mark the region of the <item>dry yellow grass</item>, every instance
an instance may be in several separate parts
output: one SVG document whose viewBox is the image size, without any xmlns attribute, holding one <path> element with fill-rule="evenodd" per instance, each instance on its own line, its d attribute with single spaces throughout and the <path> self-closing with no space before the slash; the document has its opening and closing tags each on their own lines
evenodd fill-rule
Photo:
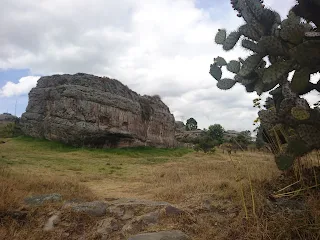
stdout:
<svg viewBox="0 0 320 240">
<path fill-rule="evenodd" d="M 125 152 L 92 151 L 84 149 L 78 149 L 58 147 L 45 142 L 37 141 L 29 142 L 24 140 L 10 139 L 7 143 L 0 145 L 0 198 L 0 211 L 19 209 L 24 197 L 32 194 L 57 192 L 62 194 L 65 199 L 75 198 L 88 199 L 100 199 L 112 197 L 127 197 L 167 201 L 193 213 L 190 217 L 172 222 L 172 228 L 176 227 L 187 232 L 197 240 L 212 239 L 319 239 L 319 208 L 319 196 L 313 191 L 302 197 L 305 202 L 306 210 L 302 211 L 287 210 L 272 208 L 277 205 L 268 200 L 268 195 L 293 182 L 295 178 L 279 178 L 280 174 L 270 154 L 254 152 L 240 152 L 231 156 L 218 152 L 214 154 L 192 153 L 177 151 Z M 37 218 L 28 225 L 20 226 L 14 222 L 3 224 L 0 228 L 0 236 L 16 236 L 16 239 L 61 239 L 61 235 L 42 235 L 39 226 L 45 214 L 51 210 L 50 206 L 45 206 L 35 214 Z M 66 231 L 73 232 L 76 223 L 84 225 L 87 232 L 95 225 L 94 220 L 89 218 L 70 216 L 70 222 L 74 217 L 73 225 L 68 226 Z M 309 160 L 304 162 L 313 165 L 318 165 L 318 155 L 308 156 Z M 214 210 L 207 213 L 203 209 L 208 206 Z"/>
</svg>

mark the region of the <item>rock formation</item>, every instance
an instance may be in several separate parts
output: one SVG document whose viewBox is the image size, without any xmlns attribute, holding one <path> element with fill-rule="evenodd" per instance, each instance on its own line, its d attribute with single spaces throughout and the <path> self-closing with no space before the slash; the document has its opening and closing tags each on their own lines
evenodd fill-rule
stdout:
<svg viewBox="0 0 320 240">
<path fill-rule="evenodd" d="M 175 124 L 174 117 L 170 112 L 168 107 L 163 103 L 159 97 L 142 96 L 131 90 L 126 86 L 117 80 L 80 73 L 73 75 L 55 75 L 40 78 L 36 87 L 31 90 L 29 94 L 29 102 L 26 111 L 21 118 L 21 123 L 22 129 L 26 135 L 50 140 L 54 140 L 77 146 L 104 147 L 125 147 L 142 146 L 175 147 Z"/>
<path fill-rule="evenodd" d="M 204 133 L 204 131 L 199 129 L 195 130 L 187 131 L 184 123 L 180 121 L 176 121 L 175 124 L 175 136 L 177 140 L 180 144 L 179 144 L 180 146 L 191 147 L 193 146 L 193 144 L 197 143 Z"/>
</svg>

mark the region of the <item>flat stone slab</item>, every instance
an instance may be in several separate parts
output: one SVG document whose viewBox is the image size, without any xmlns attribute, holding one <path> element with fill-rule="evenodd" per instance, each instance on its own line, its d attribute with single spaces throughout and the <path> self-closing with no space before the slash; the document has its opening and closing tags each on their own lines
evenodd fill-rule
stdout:
<svg viewBox="0 0 320 240">
<path fill-rule="evenodd" d="M 127 239 L 129 240 L 191 240 L 191 238 L 182 232 L 178 230 L 174 230 L 170 231 L 165 231 L 150 233 L 138 234 Z"/>
<path fill-rule="evenodd" d="M 101 217 L 106 215 L 106 211 L 107 205 L 105 202 L 98 201 L 94 201 L 92 202 L 74 203 L 75 202 L 67 203 L 64 206 L 64 208 L 70 208 L 75 212 L 80 212 L 85 213 L 89 215 L 97 217 Z"/>
<path fill-rule="evenodd" d="M 156 211 L 168 206 L 172 206 L 169 203 L 165 202 L 136 199 L 130 199 L 122 198 L 120 199 L 113 200 L 106 203 L 109 205 L 107 209 L 107 214 L 113 215 L 114 217 L 119 218 L 123 220 L 127 220 L 131 219 L 135 216 L 139 216 L 152 212 Z"/>
<path fill-rule="evenodd" d="M 57 202 L 62 200 L 62 196 L 60 194 L 54 193 L 52 194 L 47 194 L 39 195 L 28 197 L 24 199 L 24 202 L 29 205 L 41 205 L 47 202 Z"/>
<path fill-rule="evenodd" d="M 119 199 L 107 202 L 110 203 L 112 205 L 124 205 L 122 206 L 129 205 L 136 205 L 153 206 L 166 206 L 171 205 L 167 202 L 159 201 L 154 201 L 146 200 L 134 199 L 123 198 Z"/>
</svg>

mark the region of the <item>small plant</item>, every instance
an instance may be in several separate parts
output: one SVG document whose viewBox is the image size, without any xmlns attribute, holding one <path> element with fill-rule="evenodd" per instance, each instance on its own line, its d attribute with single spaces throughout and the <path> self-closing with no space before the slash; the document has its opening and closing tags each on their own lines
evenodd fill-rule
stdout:
<svg viewBox="0 0 320 240">
<path fill-rule="evenodd" d="M 214 153 L 215 151 L 215 147 L 217 144 L 216 142 L 212 140 L 207 137 L 204 137 L 200 139 L 198 144 L 196 144 L 195 150 L 198 151 L 202 151 L 206 153 L 210 153 L 208 152 Z"/>
</svg>

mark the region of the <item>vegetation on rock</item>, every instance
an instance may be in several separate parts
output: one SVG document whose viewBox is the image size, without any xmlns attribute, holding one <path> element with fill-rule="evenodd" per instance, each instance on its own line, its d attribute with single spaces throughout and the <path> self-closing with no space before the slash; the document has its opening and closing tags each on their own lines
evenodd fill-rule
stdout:
<svg viewBox="0 0 320 240">
<path fill-rule="evenodd" d="M 197 128 L 197 121 L 193 118 L 189 118 L 186 122 L 186 129 L 187 131 L 196 130 Z"/>
</svg>

